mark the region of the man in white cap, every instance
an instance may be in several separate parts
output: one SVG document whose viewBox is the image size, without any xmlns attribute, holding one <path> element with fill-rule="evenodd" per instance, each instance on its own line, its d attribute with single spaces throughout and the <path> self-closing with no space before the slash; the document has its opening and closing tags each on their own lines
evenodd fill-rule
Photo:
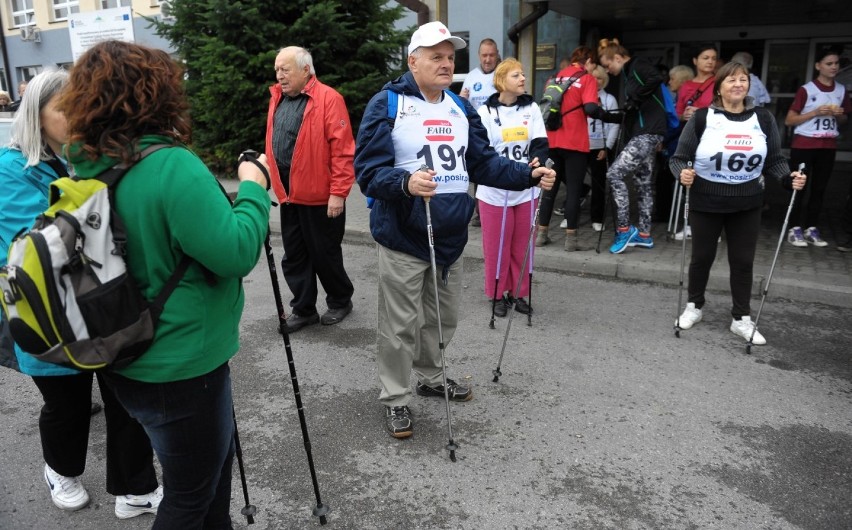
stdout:
<svg viewBox="0 0 852 530">
<path fill-rule="evenodd" d="M 461 291 L 461 255 L 467 240 L 467 228 L 475 201 L 468 193 L 469 181 L 506 189 L 521 190 L 540 184 L 548 190 L 555 180 L 555 172 L 544 167 L 532 168 L 499 156 L 490 146 L 487 133 L 471 104 L 447 90 L 453 79 L 455 51 L 465 47 L 465 41 L 452 35 L 441 22 L 430 22 L 417 29 L 410 40 L 408 62 L 409 72 L 387 84 L 369 101 L 357 136 L 355 166 L 357 181 L 365 195 L 374 199 L 371 214 L 371 232 L 378 245 L 378 307 L 377 357 L 381 391 L 379 399 L 385 408 L 386 424 L 391 435 L 399 439 L 412 435 L 410 374 L 413 369 L 418 379 L 415 391 L 422 396 L 444 397 L 441 356 L 424 198 L 430 198 L 442 330 L 445 345 L 449 343 L 456 329 Z M 447 378 L 447 393 L 454 402 L 472 399 L 472 390 Z"/>
</svg>

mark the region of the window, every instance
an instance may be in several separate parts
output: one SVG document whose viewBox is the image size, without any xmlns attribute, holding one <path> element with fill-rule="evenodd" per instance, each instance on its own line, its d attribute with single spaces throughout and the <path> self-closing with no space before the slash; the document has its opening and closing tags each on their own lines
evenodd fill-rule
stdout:
<svg viewBox="0 0 852 530">
<path fill-rule="evenodd" d="M 77 0 L 64 1 L 60 0 L 52 0 L 53 8 L 53 20 L 56 21 L 67 20 L 70 14 L 79 13 L 79 1 Z"/>
<path fill-rule="evenodd" d="M 18 67 L 18 76 L 19 83 L 24 82 L 28 82 L 37 75 L 43 71 L 43 67 L 39 65 L 37 66 L 28 66 Z"/>
<path fill-rule="evenodd" d="M 101 9 L 107 9 L 121 7 L 132 7 L 132 0 L 101 0 Z"/>
<path fill-rule="evenodd" d="M 15 27 L 21 27 L 32 23 L 34 16 L 33 0 L 11 0 L 10 4 L 11 6 L 13 25 Z"/>
</svg>

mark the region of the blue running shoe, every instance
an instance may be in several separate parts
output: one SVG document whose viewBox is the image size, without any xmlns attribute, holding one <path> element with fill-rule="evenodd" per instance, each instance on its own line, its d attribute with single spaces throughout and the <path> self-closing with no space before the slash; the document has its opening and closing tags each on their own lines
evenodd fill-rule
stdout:
<svg viewBox="0 0 852 530">
<path fill-rule="evenodd" d="M 622 253 L 627 247 L 631 240 L 638 235 L 638 230 L 632 224 L 627 231 L 617 231 L 616 234 L 615 240 L 610 248 L 610 252 L 614 254 Z"/>
<path fill-rule="evenodd" d="M 653 239 L 650 235 L 647 237 L 642 237 L 637 229 L 635 234 L 628 243 L 628 246 L 633 247 L 639 247 L 646 248 L 650 249 L 654 247 Z"/>
</svg>

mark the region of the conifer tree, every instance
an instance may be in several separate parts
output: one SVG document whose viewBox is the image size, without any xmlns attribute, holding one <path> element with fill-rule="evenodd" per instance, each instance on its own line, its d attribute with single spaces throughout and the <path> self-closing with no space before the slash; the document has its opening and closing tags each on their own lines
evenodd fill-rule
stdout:
<svg viewBox="0 0 852 530">
<path fill-rule="evenodd" d="M 402 8 L 384 0 L 170 0 L 170 20 L 156 23 L 158 34 L 170 41 L 187 67 L 186 91 L 190 101 L 193 124 L 193 146 L 216 173 L 221 174 L 233 170 L 235 157 L 247 147 L 263 151 L 269 95 L 268 87 L 275 82 L 274 60 L 280 47 L 294 45 L 304 47 L 311 52 L 318 78 L 341 93 L 345 99 L 355 131 L 368 101 L 385 83 L 401 73 L 403 50 L 409 33 L 394 29 L 394 24 L 402 15 Z"/>
</svg>

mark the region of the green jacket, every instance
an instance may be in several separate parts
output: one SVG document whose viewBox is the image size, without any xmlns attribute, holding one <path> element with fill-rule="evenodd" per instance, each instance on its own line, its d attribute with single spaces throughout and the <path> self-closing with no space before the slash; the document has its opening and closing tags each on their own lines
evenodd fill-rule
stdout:
<svg viewBox="0 0 852 530">
<path fill-rule="evenodd" d="M 157 295 L 184 255 L 192 257 L 195 261 L 168 300 L 160 319 L 153 344 L 143 356 L 119 373 L 131 379 L 155 383 L 183 380 L 209 373 L 235 355 L 239 347 L 238 327 L 245 300 L 241 280 L 256 265 L 268 228 L 270 199 L 263 187 L 253 182 L 242 182 L 232 208 L 214 177 L 198 157 L 181 144 L 152 153 L 129 170 L 117 188 L 115 206 L 127 226 L 128 244 L 127 266 L 148 300 Z M 94 162 L 75 152 L 72 145 L 69 159 L 81 179 L 94 177 L 116 164 L 116 160 L 104 157 Z M 139 151 L 153 144 L 175 142 L 162 136 L 144 136 L 139 143 Z M 201 265 L 216 275 L 215 285 L 207 283 Z"/>
</svg>

